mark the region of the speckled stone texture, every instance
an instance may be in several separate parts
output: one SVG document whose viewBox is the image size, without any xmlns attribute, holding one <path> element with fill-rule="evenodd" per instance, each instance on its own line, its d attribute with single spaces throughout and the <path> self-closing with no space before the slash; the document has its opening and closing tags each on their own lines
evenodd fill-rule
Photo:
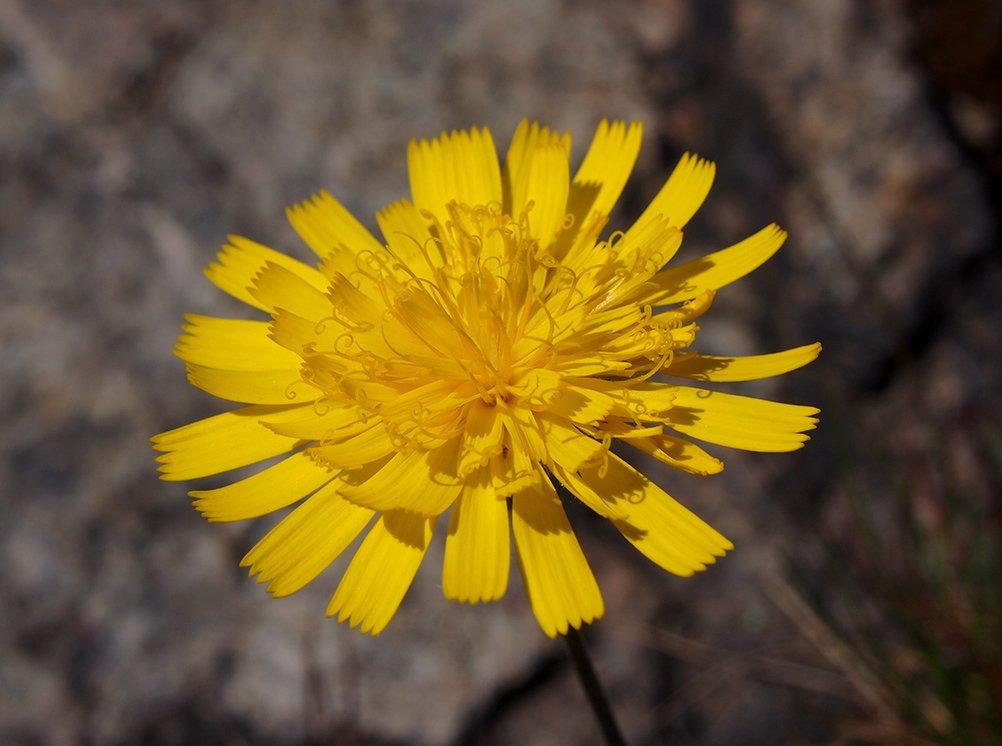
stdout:
<svg viewBox="0 0 1002 746">
<path fill-rule="evenodd" d="M 806 450 L 790 455 L 728 454 L 725 474 L 707 480 L 658 471 L 660 484 L 736 541 L 733 555 L 696 579 L 677 579 L 650 565 L 603 523 L 577 508 L 570 514 L 604 592 L 608 614 L 587 636 L 631 744 L 833 743 L 854 724 L 894 721 L 866 673 L 832 650 L 827 627 L 807 600 L 828 593 L 826 571 L 854 530 L 847 505 L 862 498 L 879 508 L 904 484 L 932 516 L 941 509 L 928 470 L 974 478 L 983 467 L 969 433 L 999 433 L 999 199 L 1000 107 L 997 87 L 966 84 L 997 69 L 998 58 L 974 53 L 1000 34 L 958 40 L 925 2 L 737 0 L 433 2 L 95 2 L 0 0 L 0 490 L 0 744 L 558 744 L 598 742 L 595 729 L 560 645 L 539 633 L 516 579 L 503 602 L 485 608 L 448 604 L 440 592 L 441 543 L 432 549 L 397 618 L 374 640 L 322 617 L 344 562 L 294 597 L 272 602 L 236 565 L 270 521 L 210 527 L 190 508 L 185 485 L 157 482 L 148 436 L 228 408 L 188 386 L 171 346 L 183 313 L 244 314 L 200 275 L 227 233 L 238 233 L 309 259 L 283 217 L 284 207 L 326 187 L 372 228 L 374 212 L 407 192 L 405 144 L 453 128 L 488 124 L 502 147 L 521 117 L 533 117 L 573 132 L 577 159 L 601 117 L 643 120 L 646 139 L 635 174 L 614 217 L 621 225 L 639 213 L 685 149 L 718 161 L 718 182 L 686 234 L 687 257 L 725 246 L 776 219 L 792 233 L 781 255 L 752 276 L 722 292 L 701 336 L 704 351 L 749 354 L 822 340 L 826 352 L 810 369 L 737 390 L 823 406 L 823 426 Z M 989 29 L 999 15 L 967 1 Z M 837 595 L 828 605 L 853 607 L 854 598 Z"/>
</svg>

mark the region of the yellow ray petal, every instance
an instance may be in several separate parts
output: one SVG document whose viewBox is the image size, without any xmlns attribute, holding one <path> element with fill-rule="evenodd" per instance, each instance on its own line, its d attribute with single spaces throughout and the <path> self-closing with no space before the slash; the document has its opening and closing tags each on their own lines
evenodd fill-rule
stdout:
<svg viewBox="0 0 1002 746">
<path fill-rule="evenodd" d="M 612 396 L 587 385 L 587 380 L 560 376 L 551 370 L 558 385 L 558 395 L 548 401 L 548 411 L 579 424 L 588 424 L 601 420 L 622 408 L 620 403 Z"/>
<path fill-rule="evenodd" d="M 512 199 L 516 217 L 533 205 L 528 215 L 531 234 L 539 240 L 540 246 L 544 248 L 551 244 L 565 223 L 567 197 L 569 189 L 569 151 L 563 143 L 539 145 L 526 153 L 524 164 L 512 184 Z"/>
<path fill-rule="evenodd" d="M 361 416 L 357 407 L 335 405 L 322 401 L 311 405 L 298 407 L 299 416 L 281 422 L 269 423 L 268 428 L 279 435 L 304 440 L 340 439 L 356 434 L 369 427 L 368 421 Z"/>
<path fill-rule="evenodd" d="M 382 458 L 396 450 L 390 438 L 383 422 L 379 420 L 371 420 L 368 428 L 357 433 L 349 431 L 344 439 L 337 442 L 324 442 L 309 449 L 312 456 L 321 463 L 330 468 L 343 469 L 354 469 Z M 332 432 L 328 437 L 334 436 Z"/>
<path fill-rule="evenodd" d="M 326 191 L 322 191 L 309 200 L 287 209 L 286 215 L 295 230 L 309 247 L 321 258 L 326 258 L 336 246 L 343 246 L 353 253 L 382 251 L 383 247 L 359 222 L 354 216 Z"/>
<path fill-rule="evenodd" d="M 339 483 L 331 482 L 322 487 L 275 526 L 247 553 L 241 562 L 241 567 L 249 567 L 250 576 L 255 576 L 258 583 L 268 583 L 267 591 L 275 597 L 286 596 L 299 590 L 323 571 L 355 540 L 371 519 L 375 512 L 346 501 L 337 494 Z"/>
<path fill-rule="evenodd" d="M 499 498 L 507 498 L 526 490 L 537 490 L 540 480 L 540 472 L 538 468 L 538 462 L 531 459 L 524 447 L 517 445 L 509 433 L 506 433 L 501 454 L 492 459 L 490 463 L 492 478 L 492 486 Z"/>
<path fill-rule="evenodd" d="M 279 307 L 274 311 L 272 321 L 269 325 L 269 335 L 274 344 L 294 354 L 296 358 L 305 358 L 319 351 L 326 351 L 344 348 L 337 345 L 344 345 L 343 340 L 351 334 L 346 327 L 330 317 L 322 320 L 306 318 Z"/>
<path fill-rule="evenodd" d="M 619 284 L 607 288 L 606 295 L 598 304 L 597 308 L 602 309 L 627 296 L 641 286 L 646 286 L 649 279 L 675 256 L 682 243 L 683 235 L 678 228 L 663 217 L 656 216 L 642 226 L 632 229 L 612 246 L 622 278 Z M 582 292 L 591 294 L 592 288 L 581 282 Z M 597 279 L 591 276 L 592 284 Z"/>
<path fill-rule="evenodd" d="M 491 484 L 490 469 L 484 468 L 469 478 L 460 498 L 453 506 L 446 543 L 442 578 L 444 595 L 449 599 L 470 603 L 488 602 L 499 599 L 504 595 L 507 585 L 510 560 L 508 509 L 506 501 L 498 498 Z"/>
<path fill-rule="evenodd" d="M 656 314 L 652 318 L 653 322 L 674 327 L 691 323 L 709 310 L 715 297 L 716 290 L 706 290 L 693 298 L 669 310 Z"/>
<path fill-rule="evenodd" d="M 551 460 L 571 472 L 576 472 L 586 464 L 596 463 L 606 451 L 603 443 L 582 433 L 570 423 L 547 413 L 536 415 L 544 428 L 546 445 Z"/>
<path fill-rule="evenodd" d="M 603 468 L 582 469 L 579 482 L 569 486 L 576 495 L 580 489 L 590 491 L 594 501 L 599 495 L 608 500 L 615 500 L 617 506 L 626 516 L 612 522 L 627 539 L 652 561 L 672 573 L 687 576 L 713 562 L 734 546 L 729 541 L 616 455 L 610 454 L 608 461 Z"/>
<path fill-rule="evenodd" d="M 443 260 L 440 246 L 433 241 L 428 221 L 422 217 L 419 210 L 408 200 L 404 199 L 393 203 L 377 214 L 377 222 L 392 254 L 418 276 L 424 278 L 431 278 L 434 274 L 434 268 L 443 265 Z"/>
<path fill-rule="evenodd" d="M 605 357 L 591 356 L 584 353 L 578 355 L 567 355 L 559 358 L 553 367 L 566 376 L 581 377 L 610 375 L 614 372 L 628 370 L 631 366 L 629 361 L 611 360 Z"/>
<path fill-rule="evenodd" d="M 205 271 L 207 278 L 226 293 L 256 308 L 267 310 L 265 306 L 251 294 L 250 289 L 258 273 L 269 263 L 283 267 L 316 287 L 324 287 L 326 281 L 320 272 L 287 255 L 240 236 L 228 235 L 229 244 L 224 244 L 215 262 L 209 264 Z"/>
<path fill-rule="evenodd" d="M 567 323 L 568 315 L 561 319 L 563 328 L 554 336 L 558 342 L 571 345 L 584 351 L 598 350 L 609 343 L 609 338 L 629 331 L 643 316 L 643 308 L 631 303 L 627 303 L 591 313 L 583 317 L 576 323 Z"/>
<path fill-rule="evenodd" d="M 330 283 L 328 297 L 335 312 L 338 316 L 338 322 L 352 333 L 364 335 L 368 344 L 383 340 L 378 330 L 384 323 L 387 306 L 383 297 L 378 293 L 370 294 L 356 288 L 354 284 L 355 279 L 344 275 L 337 275 Z"/>
<path fill-rule="evenodd" d="M 534 410 L 540 411 L 549 408 L 551 404 L 562 396 L 564 384 L 561 375 L 557 372 L 548 368 L 532 368 L 527 371 L 508 387 L 510 393 L 518 397 L 525 405 Z"/>
<path fill-rule="evenodd" d="M 227 400 L 250 404 L 260 404 L 279 405 L 315 401 L 321 393 L 303 381 L 300 375 L 299 366 L 269 370 L 227 370 L 211 368 L 187 362 L 186 369 L 190 383 L 206 392 Z"/>
<path fill-rule="evenodd" d="M 740 381 L 755 380 L 783 374 L 804 366 L 816 359 L 821 350 L 821 344 L 815 343 L 775 353 L 754 356 L 736 357 L 724 357 L 706 356 L 693 353 L 688 355 L 675 357 L 670 367 L 663 371 L 669 375 L 709 381 Z"/>
<path fill-rule="evenodd" d="M 810 436 L 802 434 L 816 427 L 818 408 L 788 404 L 688 387 L 671 387 L 675 393 L 674 404 L 664 420 L 670 427 L 689 436 L 712 443 L 757 452 L 785 452 L 799 449 Z"/>
<path fill-rule="evenodd" d="M 380 414 L 385 420 L 397 422 L 412 421 L 417 428 L 420 424 L 414 414 L 416 412 L 454 412 L 470 401 L 478 398 L 477 392 L 468 393 L 458 392 L 454 382 L 446 380 L 432 380 L 395 396 L 380 407 Z"/>
<path fill-rule="evenodd" d="M 194 498 L 194 505 L 204 517 L 213 522 L 225 522 L 242 520 L 261 516 L 283 508 L 309 495 L 322 485 L 332 480 L 337 473 L 319 465 L 306 452 L 298 452 L 260 472 L 237 482 L 216 489 L 191 491 L 189 495 Z"/>
<path fill-rule="evenodd" d="M 536 493 L 523 492 L 512 499 L 512 525 L 520 571 L 530 604 L 541 628 L 550 637 L 566 633 L 569 626 L 576 629 L 601 617 L 604 611 L 603 601 L 596 581 L 549 479 L 545 477 L 541 483 L 542 489 Z"/>
<path fill-rule="evenodd" d="M 571 141 L 568 133 L 561 134 L 524 119 L 517 128 L 507 153 L 503 175 L 505 212 L 518 220 L 530 201 L 535 204 L 529 218 L 533 237 L 538 238 L 541 248 L 546 248 L 564 225 L 569 191 L 569 157 Z"/>
<path fill-rule="evenodd" d="M 633 446 L 662 462 L 668 465 L 686 472 L 702 476 L 712 475 L 721 472 L 724 468 L 723 462 L 711 455 L 695 444 L 683 439 L 661 434 L 649 437 L 633 438 L 625 439 Z"/>
<path fill-rule="evenodd" d="M 474 353 L 475 347 L 472 341 L 466 336 L 456 333 L 456 320 L 450 310 L 443 307 L 440 301 L 422 288 L 400 299 L 396 304 L 396 309 L 406 328 L 394 325 L 392 333 L 388 329 L 387 338 L 389 346 L 406 353 L 408 347 L 418 355 L 426 355 L 430 352 L 436 356 L 464 359 Z"/>
<path fill-rule="evenodd" d="M 544 433 L 534 413 L 524 406 L 507 406 L 498 408 L 498 415 L 502 420 L 511 442 L 511 449 L 521 453 L 534 462 L 544 462 L 549 460 Z"/>
<path fill-rule="evenodd" d="M 288 368 L 297 369 L 301 361 L 298 356 L 278 345 L 269 336 L 269 326 L 267 322 L 227 319 L 188 314 L 182 327 L 184 333 L 180 335 L 174 349 L 175 354 L 183 360 L 206 367 L 235 370 L 262 370 Z"/>
<path fill-rule="evenodd" d="M 664 429 L 661 424 L 653 423 L 638 423 L 630 418 L 610 417 L 593 427 L 583 430 L 594 437 L 599 437 L 606 434 L 614 438 L 628 440 L 639 439 L 661 435 Z"/>
<path fill-rule="evenodd" d="M 592 490 L 583 482 L 578 475 L 561 467 L 559 463 L 553 463 L 548 466 L 549 470 L 558 481 L 583 503 L 597 514 L 609 520 L 624 519 L 627 514 L 619 505 L 618 501 L 610 496 L 598 493 Z"/>
<path fill-rule="evenodd" d="M 404 511 L 394 511 L 382 514 L 367 535 L 346 571 L 327 609 L 327 616 L 337 615 L 339 623 L 348 619 L 352 627 L 358 626 L 363 633 L 379 634 L 392 618 L 411 584 L 430 542 L 435 520 Z"/>
<path fill-rule="evenodd" d="M 673 172 L 665 184 L 630 230 L 639 229 L 649 221 L 660 215 L 680 229 L 684 227 L 703 203 L 712 185 L 715 174 L 715 165 L 692 154 L 684 153 Z"/>
<path fill-rule="evenodd" d="M 786 239 L 787 234 L 775 224 L 771 224 L 757 233 L 733 246 L 656 274 L 648 282 L 645 290 L 637 301 L 653 305 L 665 305 L 691 299 L 708 290 L 716 290 L 752 272 L 773 256 Z"/>
<path fill-rule="evenodd" d="M 616 396 L 623 407 L 615 413 L 631 417 L 640 422 L 661 422 L 675 404 L 676 392 L 677 387 L 650 381 L 646 381 L 639 383 L 632 383 L 627 386 L 609 387 L 608 394 Z M 610 386 L 607 382 L 594 381 L 592 385 L 603 385 Z"/>
<path fill-rule="evenodd" d="M 282 422 L 302 418 L 311 408 L 308 404 L 281 407 L 261 406 L 250 406 L 213 416 L 154 436 L 151 440 L 154 449 L 163 453 L 156 459 L 160 463 L 161 479 L 172 481 L 190 480 L 235 469 L 296 449 L 302 445 L 303 441 L 273 432 L 269 426 Z"/>
<path fill-rule="evenodd" d="M 321 275 L 323 282 L 319 286 L 304 280 L 299 276 L 285 268 L 269 261 L 256 276 L 251 291 L 252 295 L 270 311 L 280 308 L 285 309 L 302 317 L 319 320 L 331 316 L 332 306 L 325 294 L 328 281 Z"/>
<path fill-rule="evenodd" d="M 579 220 L 594 212 L 607 216 L 621 194 L 638 157 L 642 136 L 642 125 L 638 122 L 633 122 L 627 127 L 622 121 L 609 122 L 603 119 L 599 125 L 588 151 L 575 176 L 571 186 L 568 211 Z"/>
<path fill-rule="evenodd" d="M 340 493 L 352 502 L 378 511 L 407 510 L 424 515 L 435 516 L 445 511 L 459 496 L 464 482 L 456 474 L 458 443 L 458 437 L 445 446 L 432 450 L 396 454 L 372 477 L 360 484 L 344 484 Z"/>
<path fill-rule="evenodd" d="M 444 226 L 448 218 L 446 206 L 449 202 L 454 201 L 473 206 L 500 203 L 502 197 L 501 180 L 497 152 L 489 130 L 473 128 L 469 131 L 454 131 L 431 141 L 411 141 L 408 150 L 408 164 L 413 202 L 418 209 L 430 211 Z"/>
<path fill-rule="evenodd" d="M 502 421 L 497 415 L 496 408 L 477 400 L 468 405 L 464 430 L 461 441 L 457 472 L 460 477 L 464 478 L 470 473 L 488 463 L 491 458 L 501 453 L 504 433 Z"/>
</svg>

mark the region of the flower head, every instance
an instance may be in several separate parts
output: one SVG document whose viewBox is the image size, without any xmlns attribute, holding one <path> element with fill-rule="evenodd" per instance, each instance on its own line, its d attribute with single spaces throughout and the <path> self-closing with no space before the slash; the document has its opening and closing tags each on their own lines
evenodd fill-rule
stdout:
<svg viewBox="0 0 1002 746">
<path fill-rule="evenodd" d="M 819 344 L 754 357 L 709 357 L 693 352 L 698 317 L 708 309 L 718 289 L 756 269 L 780 247 L 786 234 L 773 224 L 728 249 L 665 269 L 682 241 L 682 229 L 704 200 L 713 179 L 714 164 L 687 154 L 632 228 L 601 237 L 637 156 L 642 128 L 602 122 L 575 177 L 569 175 L 570 137 L 523 121 L 501 166 L 489 131 L 472 129 L 409 145 L 411 196 L 378 213 L 380 242 L 326 192 L 288 211 L 289 220 L 320 260 L 316 269 L 242 237 L 233 237 L 205 273 L 222 290 L 271 316 L 268 322 L 189 316 L 176 348 L 195 387 L 246 406 L 155 436 L 163 479 L 190 480 L 281 457 L 260 471 L 221 488 L 193 491 L 195 507 L 211 521 L 237 521 L 298 505 L 247 554 L 242 563 L 275 597 L 293 593 L 312 580 L 364 533 L 327 611 L 375 635 L 390 621 L 412 581 L 440 516 L 449 510 L 442 583 L 447 598 L 473 603 L 501 598 L 508 582 L 511 531 L 528 599 L 543 631 L 552 636 L 602 616 L 603 599 L 557 494 L 557 483 L 616 527 L 642 553 L 669 572 L 690 576 L 730 550 L 731 543 L 660 489 L 611 448 L 616 440 L 684 472 L 717 473 L 723 464 L 689 439 L 755 451 L 789 451 L 802 447 L 818 410 L 707 390 L 684 381 L 740 381 L 782 374 L 812 361 Z"/>
</svg>

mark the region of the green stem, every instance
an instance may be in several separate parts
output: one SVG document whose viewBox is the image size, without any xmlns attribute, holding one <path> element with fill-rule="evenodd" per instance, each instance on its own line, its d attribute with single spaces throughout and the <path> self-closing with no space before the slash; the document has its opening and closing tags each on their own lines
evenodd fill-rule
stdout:
<svg viewBox="0 0 1002 746">
<path fill-rule="evenodd" d="M 608 700 L 593 667 L 589 655 L 577 630 L 570 626 L 564 638 L 579 679 L 608 746 L 627 746 L 618 726 Z"/>
</svg>

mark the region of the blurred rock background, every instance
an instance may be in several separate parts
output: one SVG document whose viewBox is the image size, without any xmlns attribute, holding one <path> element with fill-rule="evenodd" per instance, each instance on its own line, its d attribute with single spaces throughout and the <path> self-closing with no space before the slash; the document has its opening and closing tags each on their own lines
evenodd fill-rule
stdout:
<svg viewBox="0 0 1002 746">
<path fill-rule="evenodd" d="M 638 214 L 686 149 L 718 161 L 718 184 L 686 234 L 691 256 L 728 245 L 775 219 L 792 233 L 779 258 L 722 294 L 704 327 L 702 348 L 723 354 L 764 352 L 821 340 L 826 352 L 810 369 L 739 390 L 822 406 L 822 426 L 806 449 L 790 456 L 728 454 L 725 474 L 706 480 L 663 472 L 660 483 L 736 541 L 736 551 L 704 575 L 684 581 L 657 570 L 584 510 L 571 514 L 606 597 L 607 617 L 587 634 L 625 731 L 633 744 L 993 743 L 1002 719 L 1002 509 L 999 205 L 1002 187 L 1002 7 L 991 0 L 906 0 L 532 1 L 153 2 L 0 0 L 0 491 L 0 744 L 559 744 L 596 742 L 595 730 L 561 646 L 539 633 L 518 586 L 498 606 L 467 608 L 442 600 L 434 549 L 389 631 L 373 641 L 322 617 L 340 565 L 295 597 L 272 602 L 236 565 L 268 523 L 207 526 L 189 506 L 184 485 L 157 482 L 148 436 L 227 408 L 188 386 L 170 348 L 183 313 L 243 314 L 199 274 L 229 231 L 309 258 L 283 219 L 283 207 L 325 186 L 363 219 L 406 192 L 406 141 L 473 124 L 489 125 L 502 147 L 522 116 L 571 130 L 578 159 L 601 117 L 643 120 L 645 146 L 617 217 L 621 224 Z"/>
</svg>

